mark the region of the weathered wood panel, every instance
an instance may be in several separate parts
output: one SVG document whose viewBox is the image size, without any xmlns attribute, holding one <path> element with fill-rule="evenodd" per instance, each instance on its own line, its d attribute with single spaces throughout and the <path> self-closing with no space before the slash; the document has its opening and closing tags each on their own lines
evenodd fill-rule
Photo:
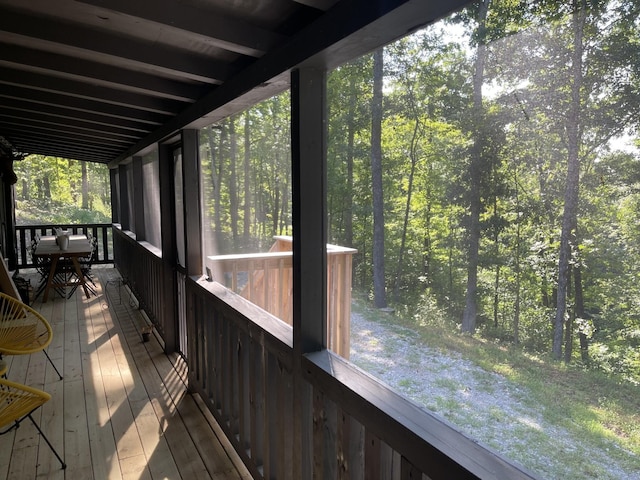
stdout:
<svg viewBox="0 0 640 480">
<path fill-rule="evenodd" d="M 293 264 L 292 237 L 284 236 L 277 236 L 269 252 L 261 253 L 219 255 L 207 257 L 215 279 L 243 297 L 290 325 L 293 325 L 292 293 L 293 285 Z M 350 328 L 352 273 L 352 256 L 356 253 L 355 249 L 328 244 L 327 249 L 327 336 L 328 348 L 348 359 L 350 352 Z"/>
<path fill-rule="evenodd" d="M 133 233 L 114 228 L 113 232 L 114 254 L 114 264 L 121 274 L 123 282 L 127 284 L 138 300 L 140 308 L 144 310 L 146 314 L 165 341 L 165 347 L 168 352 L 173 351 L 176 340 L 176 321 L 173 310 L 166 308 L 167 302 L 163 294 L 166 285 L 174 282 L 173 273 L 170 269 L 165 268 L 160 250 L 147 242 L 137 242 Z"/>
</svg>

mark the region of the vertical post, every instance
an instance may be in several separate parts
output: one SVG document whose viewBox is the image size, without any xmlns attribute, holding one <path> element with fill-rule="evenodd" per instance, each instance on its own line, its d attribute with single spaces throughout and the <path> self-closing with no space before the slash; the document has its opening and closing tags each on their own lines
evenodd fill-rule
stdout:
<svg viewBox="0 0 640 480">
<path fill-rule="evenodd" d="M 192 276 L 200 276 L 203 272 L 203 263 L 201 217 L 200 180 L 199 157 L 199 147 L 198 130 L 182 130 L 182 151 L 184 206 L 185 250 L 185 256 L 187 275 Z"/>
<path fill-rule="evenodd" d="M 163 270 L 162 295 L 163 301 L 162 320 L 165 331 L 165 353 L 175 352 L 177 325 L 176 297 L 177 293 L 175 268 L 176 262 L 175 223 L 173 191 L 173 160 L 170 145 L 160 144 L 158 148 L 161 225 L 161 241 Z"/>
<path fill-rule="evenodd" d="M 132 166 L 133 183 L 136 187 L 132 193 L 133 197 L 133 205 L 136 213 L 135 216 L 135 225 L 133 226 L 137 241 L 141 241 L 146 239 L 145 223 L 144 194 L 144 185 L 142 161 L 142 157 L 138 156 L 134 156 Z"/>
<path fill-rule="evenodd" d="M 110 179 L 111 201 L 112 223 L 120 223 L 120 218 L 119 183 L 119 177 L 118 179 L 119 169 L 117 168 L 111 168 L 109 172 L 110 172 Z"/>
<path fill-rule="evenodd" d="M 293 260 L 294 282 L 293 292 L 294 326 L 294 347 L 299 355 L 326 348 L 326 214 L 326 152 L 325 129 L 325 105 L 326 101 L 325 74 L 323 70 L 309 68 L 293 71 L 292 76 L 292 123 L 293 227 Z"/>
<path fill-rule="evenodd" d="M 313 407 L 311 387 L 303 380 L 301 365 L 302 355 L 326 348 L 326 300 L 327 296 L 326 247 L 326 144 L 325 136 L 326 122 L 326 74 L 323 69 L 303 68 L 292 71 L 291 84 L 292 181 L 293 185 L 293 321 L 294 351 L 294 429 L 296 437 L 295 441 L 293 478 L 311 478 L 313 467 Z"/>
<path fill-rule="evenodd" d="M 126 165 L 120 164 L 118 168 L 119 186 L 119 206 L 120 208 L 119 215 L 121 226 L 123 230 L 130 230 L 129 205 L 129 197 L 127 177 L 127 170 Z"/>
<path fill-rule="evenodd" d="M 11 182 L 2 180 L 3 182 L 3 191 L 4 197 L 3 202 L 5 210 L 4 214 L 5 224 L 5 229 L 4 233 L 5 237 L 4 251 L 2 252 L 8 259 L 9 269 L 13 270 L 17 270 L 16 230 L 15 211 L 15 194 L 13 185 Z"/>
</svg>

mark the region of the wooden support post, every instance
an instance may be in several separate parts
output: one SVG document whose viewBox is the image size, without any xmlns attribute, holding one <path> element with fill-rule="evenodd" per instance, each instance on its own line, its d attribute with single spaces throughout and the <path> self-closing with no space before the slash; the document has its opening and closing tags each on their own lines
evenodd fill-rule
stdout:
<svg viewBox="0 0 640 480">
<path fill-rule="evenodd" d="M 313 460 L 312 389 L 302 378 L 301 361 L 304 354 L 326 348 L 326 300 L 327 296 L 326 267 L 326 149 L 325 133 L 326 123 L 326 75 L 324 69 L 304 68 L 292 72 L 291 84 L 292 118 L 292 159 L 293 207 L 293 272 L 294 398 L 294 438 L 293 478 L 312 478 Z"/>
</svg>

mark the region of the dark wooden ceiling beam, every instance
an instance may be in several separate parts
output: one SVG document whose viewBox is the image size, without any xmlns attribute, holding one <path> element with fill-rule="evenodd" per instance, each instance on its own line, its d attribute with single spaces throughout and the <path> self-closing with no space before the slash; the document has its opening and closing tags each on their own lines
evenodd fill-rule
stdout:
<svg viewBox="0 0 640 480">
<path fill-rule="evenodd" d="M 468 2 L 459 0 L 269 0 L 251 2 L 220 0 L 165 0 L 151 3 L 132 0 L 84 0 L 46 1 L 0 0 L 0 136 L 5 129 L 23 128 L 25 133 L 55 136 L 58 148 L 67 134 L 69 152 L 75 147 L 74 142 L 105 142 L 105 148 L 110 151 L 114 141 L 120 146 L 109 163 L 113 166 L 186 128 L 197 128 L 230 115 L 288 88 L 290 71 L 300 65 L 329 69 L 407 34 Z"/>
<path fill-rule="evenodd" d="M 268 84 L 269 80 L 299 65 L 312 65 L 321 68 L 331 68 L 412 32 L 440 18 L 449 12 L 468 3 L 464 0 L 441 0 L 425 1 L 403 0 L 342 0 L 317 20 L 294 36 L 286 44 L 257 60 L 234 77 L 205 96 L 111 162 L 112 167 L 150 145 L 195 122 L 240 97 L 260 85 Z"/>
<path fill-rule="evenodd" d="M 14 85 L 8 85 L 0 82 L 0 97 L 12 98 L 17 100 L 24 99 L 29 99 L 29 101 L 45 105 L 62 107 L 75 110 L 95 113 L 116 119 L 131 120 L 155 126 L 160 125 L 169 118 L 168 116 L 133 108 L 85 99 L 38 90 L 18 87 Z"/>
<path fill-rule="evenodd" d="M 69 144 L 63 139 L 56 140 L 56 139 L 41 137 L 43 138 L 33 137 L 25 138 L 23 139 L 19 137 L 13 137 L 18 139 L 18 141 L 24 144 L 28 143 L 35 146 L 44 147 L 48 146 L 61 148 Z M 104 147 L 104 145 L 94 144 L 82 144 L 78 143 L 72 147 L 76 152 L 83 152 L 87 154 L 93 154 L 106 156 L 113 155 L 116 150 Z"/>
<path fill-rule="evenodd" d="M 35 72 L 21 71 L 14 68 L 8 68 L 0 65 L 0 83 L 22 87 L 57 94 L 122 106 L 168 115 L 173 115 L 183 109 L 189 102 L 179 101 L 109 88 L 66 78 L 51 77 L 44 74 Z"/>
<path fill-rule="evenodd" d="M 69 78 L 107 87 L 128 91 L 150 96 L 162 97 L 180 101 L 192 101 L 200 97 L 207 90 L 201 85 L 192 85 L 148 74 L 69 56 L 63 55 L 17 46 L 9 48 L 3 47 L 2 65 L 15 67 L 59 77 Z"/>
<path fill-rule="evenodd" d="M 69 50 L 74 49 L 84 52 L 87 58 L 101 56 L 105 57 L 104 61 L 129 65 L 131 69 L 138 67 L 176 77 L 180 77 L 200 82 L 218 84 L 226 80 L 230 75 L 230 69 L 227 64 L 201 55 L 196 55 L 187 51 L 169 48 L 160 48 L 156 45 L 133 38 L 106 32 L 76 24 L 66 24 L 28 15 L 7 11 L 0 16 L 0 39 L 26 47 L 36 48 L 37 43 L 42 44 L 42 48 L 52 52 L 64 53 Z M 8 37 L 8 33 L 14 34 Z"/>
<path fill-rule="evenodd" d="M 286 41 L 286 37 L 270 31 L 224 15 L 196 8 L 181 2 L 166 0 L 151 4 L 127 0 L 77 0 L 84 3 L 136 17 L 160 24 L 164 26 L 183 30 L 205 37 L 204 41 L 223 49 L 233 52 L 254 57 L 259 57 Z"/>
<path fill-rule="evenodd" d="M 118 136 L 128 140 L 136 141 L 143 137 L 143 135 L 137 135 L 133 131 L 111 126 L 99 125 L 73 119 L 63 119 L 59 117 L 48 115 L 43 113 L 38 115 L 32 114 L 18 110 L 12 110 L 2 109 L 0 112 L 0 118 L 19 120 L 30 122 L 37 122 L 54 126 L 71 126 L 89 132 L 97 132 L 108 133 L 114 136 Z"/>
<path fill-rule="evenodd" d="M 7 129 L 7 134 L 14 142 L 18 142 L 24 144 L 30 142 L 34 142 L 34 144 L 43 145 L 49 144 L 49 145 L 62 147 L 66 144 L 68 145 L 67 135 L 48 132 L 43 133 L 39 131 L 19 129 L 21 130 Z M 112 154 L 118 151 L 120 147 L 116 145 L 106 145 L 101 140 L 84 139 L 75 143 L 70 147 L 80 150 L 93 151 L 109 154 Z"/>
<path fill-rule="evenodd" d="M 16 150 L 22 152 L 28 152 L 31 154 L 36 154 L 63 158 L 80 161 L 106 164 L 108 161 L 108 155 L 77 151 L 69 146 L 59 147 L 43 146 L 24 144 L 16 146 Z"/>
<path fill-rule="evenodd" d="M 29 146 L 29 148 L 36 148 L 40 149 L 49 148 L 68 148 L 68 144 L 64 141 L 56 142 L 55 140 L 47 139 L 42 139 L 33 137 L 27 138 L 14 138 L 13 141 L 20 145 Z M 78 144 L 73 146 L 71 151 L 85 155 L 89 155 L 100 156 L 104 158 L 114 154 L 114 151 L 106 148 L 95 145 Z"/>
<path fill-rule="evenodd" d="M 85 160 L 89 157 L 94 161 L 106 162 L 110 156 L 113 156 L 114 152 L 103 148 L 94 148 L 90 145 L 77 144 L 71 145 L 64 141 L 58 142 L 41 140 L 35 137 L 16 137 L 11 139 L 12 144 L 16 150 L 21 152 L 38 153 L 49 156 L 57 156 L 65 158 L 74 158 L 80 160 Z M 64 152 L 72 153 L 73 157 L 63 153 Z"/>
<path fill-rule="evenodd" d="M 321 10 L 325 11 L 327 10 L 337 3 L 338 0 L 294 0 L 298 3 Z"/>
<path fill-rule="evenodd" d="M 20 132 L 24 132 L 24 135 L 31 134 L 38 137 L 49 136 L 56 138 L 62 139 L 66 138 L 72 141 L 85 144 L 89 143 L 100 144 L 104 145 L 108 147 L 112 146 L 118 150 L 121 150 L 132 144 L 132 141 L 99 132 L 93 132 L 81 130 L 68 126 L 57 126 L 49 124 L 43 124 L 36 122 L 27 123 L 25 120 L 15 119 L 0 118 L 0 127 L 5 134 L 11 133 L 15 136 L 19 136 Z"/>
<path fill-rule="evenodd" d="M 151 125 L 130 120 L 119 119 L 91 112 L 75 110 L 63 107 L 42 104 L 22 99 L 19 100 L 0 96 L 0 108 L 6 112 L 15 111 L 19 111 L 31 114 L 36 118 L 41 115 L 46 115 L 59 118 L 63 122 L 69 120 L 80 121 L 95 125 L 110 127 L 116 127 L 125 130 L 129 130 L 141 136 L 149 133 L 154 129 Z"/>
</svg>

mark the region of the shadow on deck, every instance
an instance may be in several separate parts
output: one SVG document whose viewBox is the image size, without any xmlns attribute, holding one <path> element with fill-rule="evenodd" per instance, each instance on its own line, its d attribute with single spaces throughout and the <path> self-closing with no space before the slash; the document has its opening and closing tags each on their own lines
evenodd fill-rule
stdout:
<svg viewBox="0 0 640 480">
<path fill-rule="evenodd" d="M 164 355 L 161 345 L 154 336 L 146 344 L 140 340 L 144 319 L 135 302 L 121 282 L 117 269 L 106 267 L 95 269 L 99 296 L 87 299 L 79 288 L 69 300 L 55 296 L 43 304 L 40 297 L 31 305 L 49 320 L 54 331 L 54 339 L 47 351 L 65 379 L 59 380 L 43 353 L 5 358 L 9 364 L 8 379 L 48 391 L 53 398 L 33 415 L 69 467 L 63 469 L 30 422 L 24 422 L 19 429 L 0 437 L 0 478 L 15 479 L 47 478 L 52 479 L 237 479 L 250 477 L 219 427 L 198 396 L 187 391 L 187 366 L 179 355 Z M 28 272 L 20 274 L 36 283 L 36 277 Z"/>
</svg>

